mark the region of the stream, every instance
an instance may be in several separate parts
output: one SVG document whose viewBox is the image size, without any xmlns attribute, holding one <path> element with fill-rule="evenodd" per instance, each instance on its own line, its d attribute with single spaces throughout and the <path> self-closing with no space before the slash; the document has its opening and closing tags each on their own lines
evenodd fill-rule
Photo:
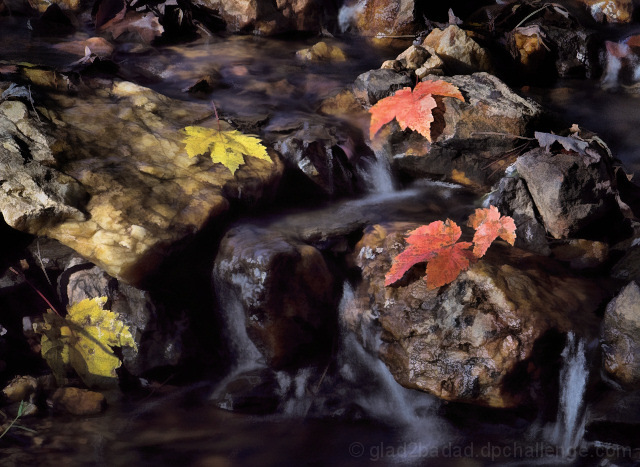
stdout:
<svg viewBox="0 0 640 467">
<path fill-rule="evenodd" d="M 36 434 L 11 433 L 11 445 L 1 450 L 0 465 L 147 466 L 418 465 L 476 466 L 491 465 L 604 465 L 607 458 L 624 465 L 636 465 L 640 448 L 584 435 L 589 402 L 598 401 L 603 383 L 586 362 L 596 357 L 594 336 L 568 335 L 562 356 L 555 417 L 538 417 L 530 411 L 515 409 L 488 409 L 446 402 L 428 394 L 400 387 L 385 364 L 372 353 L 381 339 L 374 329 L 365 329 L 360 341 L 339 322 L 329 371 L 319 363 L 288 372 L 268 370 L 259 351 L 247 336 L 244 320 L 231 295 L 214 283 L 211 291 L 220 306 L 231 360 L 228 374 L 182 386 L 158 386 L 158 393 L 144 400 L 112 393 L 106 413 L 91 417 L 41 416 L 20 421 Z M 214 102 L 221 119 L 230 118 L 252 129 L 268 117 L 273 126 L 316 119 L 319 102 L 352 83 L 358 75 L 397 55 L 399 48 L 375 48 L 362 38 L 327 39 L 341 46 L 349 59 L 343 63 L 308 63 L 295 59 L 295 51 L 314 44 L 318 38 L 267 38 L 255 36 L 216 36 L 181 45 L 146 46 L 138 50 L 119 49 L 113 58 L 121 68 L 122 77 L 176 99 L 202 103 Z M 394 221 L 426 223 L 447 217 L 460 222 L 482 202 L 476 194 L 457 184 L 434 181 L 405 183 L 395 179 L 387 160 L 369 159 L 355 175 L 365 188 L 362 194 L 329 201 L 319 201 L 302 210 L 296 199 L 282 200 L 283 205 L 232 218 L 233 226 L 285 235 L 293 234 L 316 238 L 347 225 L 368 225 Z M 598 133 L 631 172 L 640 170 L 640 115 L 637 97 L 602 91 L 595 82 L 566 80 L 550 88 L 528 88 L 522 91 L 571 122 Z M 30 36 L 27 23 L 20 18 L 2 18 L 0 25 L 0 60 L 21 60 L 40 65 L 57 66 L 70 64 L 79 58 L 51 48 L 52 38 Z M 264 384 L 279 400 L 250 400 L 239 403 L 235 393 L 242 392 L 243 380 L 249 386 Z M 204 96 L 184 92 L 207 74 L 225 83 Z M 350 281 L 343 283 L 339 311 L 355 301 Z M 86 38 L 83 31 L 64 39 L 70 41 Z"/>
</svg>

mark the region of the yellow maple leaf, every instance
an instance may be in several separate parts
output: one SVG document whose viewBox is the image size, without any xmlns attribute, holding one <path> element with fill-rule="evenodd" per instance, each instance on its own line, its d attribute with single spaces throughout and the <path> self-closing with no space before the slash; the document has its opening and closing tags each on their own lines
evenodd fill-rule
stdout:
<svg viewBox="0 0 640 467">
<path fill-rule="evenodd" d="M 186 136 L 183 140 L 187 153 L 190 158 L 209 152 L 213 162 L 222 164 L 234 174 L 239 167 L 245 163 L 244 156 L 247 155 L 272 162 L 265 147 L 257 137 L 250 135 L 245 135 L 236 130 L 229 130 L 225 131 L 195 126 L 188 126 L 182 130 Z"/>
<path fill-rule="evenodd" d="M 137 347 L 129 329 L 116 313 L 103 309 L 107 297 L 99 297 L 80 301 L 68 308 L 66 318 L 62 318 L 50 311 L 44 315 L 45 323 L 35 329 L 42 334 L 41 345 L 41 353 L 53 371 L 58 381 L 62 382 L 68 368 L 73 368 L 87 386 L 109 387 L 117 382 L 116 370 L 122 364 L 113 351 L 113 347 Z"/>
</svg>

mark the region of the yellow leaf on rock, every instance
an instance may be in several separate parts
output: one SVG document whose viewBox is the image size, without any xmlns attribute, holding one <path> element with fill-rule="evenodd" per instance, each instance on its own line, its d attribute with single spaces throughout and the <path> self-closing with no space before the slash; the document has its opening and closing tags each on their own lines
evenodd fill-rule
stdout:
<svg viewBox="0 0 640 467">
<path fill-rule="evenodd" d="M 67 369 L 71 366 L 87 386 L 109 387 L 117 382 L 116 370 L 122 364 L 113 351 L 114 347 L 127 347 L 137 348 L 130 330 L 117 314 L 103 308 L 107 298 L 99 297 L 80 301 L 68 308 L 67 318 L 62 318 L 50 311 L 44 315 L 45 323 L 35 330 L 43 335 L 41 340 L 42 354 L 53 371 L 59 383 L 63 382 Z"/>
<path fill-rule="evenodd" d="M 265 147 L 257 137 L 250 135 L 245 135 L 236 130 L 229 130 L 225 131 L 195 126 L 188 126 L 182 130 L 186 136 L 183 140 L 187 153 L 190 158 L 209 152 L 213 162 L 222 164 L 234 174 L 239 167 L 245 163 L 244 156 L 247 155 L 272 162 Z"/>
</svg>

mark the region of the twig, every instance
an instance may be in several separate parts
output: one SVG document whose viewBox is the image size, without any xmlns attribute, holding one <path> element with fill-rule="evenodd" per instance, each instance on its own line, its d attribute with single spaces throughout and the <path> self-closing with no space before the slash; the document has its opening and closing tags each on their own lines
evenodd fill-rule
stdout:
<svg viewBox="0 0 640 467">
<path fill-rule="evenodd" d="M 41 254 L 40 250 L 39 241 L 38 239 L 36 243 L 37 247 L 37 251 L 36 256 L 39 262 L 46 279 L 50 286 L 52 286 L 52 283 L 46 271 L 46 269 L 43 263 Z"/>
<path fill-rule="evenodd" d="M 486 131 L 488 132 L 474 132 L 473 131 L 472 136 L 479 135 L 490 135 L 495 136 L 510 137 L 516 139 L 520 139 L 532 141 L 536 139 L 535 138 L 525 137 L 513 134 L 507 133 L 494 132 L 490 132 Z"/>
</svg>

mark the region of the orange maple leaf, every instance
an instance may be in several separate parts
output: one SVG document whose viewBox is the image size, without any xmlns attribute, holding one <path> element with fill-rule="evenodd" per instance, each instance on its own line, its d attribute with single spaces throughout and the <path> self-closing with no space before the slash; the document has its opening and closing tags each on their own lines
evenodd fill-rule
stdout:
<svg viewBox="0 0 640 467">
<path fill-rule="evenodd" d="M 427 262 L 426 273 L 427 289 L 434 289 L 451 282 L 476 259 L 469 249 L 473 244 L 469 242 L 457 242 L 461 235 L 461 228 L 453 221 L 448 218 L 446 222 L 436 221 L 409 232 L 407 239 L 408 247 L 395 258 L 391 268 L 385 277 L 385 285 L 390 285 L 401 279 L 406 272 L 416 263 Z"/>
<path fill-rule="evenodd" d="M 469 225 L 476 230 L 473 240 L 474 245 L 473 252 L 475 256 L 479 258 L 483 256 L 493 241 L 499 237 L 513 246 L 515 241 L 516 236 L 515 232 L 516 228 L 514 221 L 510 216 L 501 216 L 498 210 L 494 205 L 488 208 L 478 209 L 469 217 Z"/>
<path fill-rule="evenodd" d="M 457 87 L 452 84 L 442 80 L 435 81 L 422 81 L 413 89 L 406 87 L 396 91 L 394 95 L 382 99 L 368 110 L 371 114 L 370 131 L 371 140 L 382 126 L 390 122 L 395 118 L 403 130 L 409 128 L 418 132 L 431 142 L 430 125 L 434 120 L 432 110 L 438 105 L 432 95 L 437 95 L 456 98 L 464 102 L 464 98 Z"/>
</svg>

